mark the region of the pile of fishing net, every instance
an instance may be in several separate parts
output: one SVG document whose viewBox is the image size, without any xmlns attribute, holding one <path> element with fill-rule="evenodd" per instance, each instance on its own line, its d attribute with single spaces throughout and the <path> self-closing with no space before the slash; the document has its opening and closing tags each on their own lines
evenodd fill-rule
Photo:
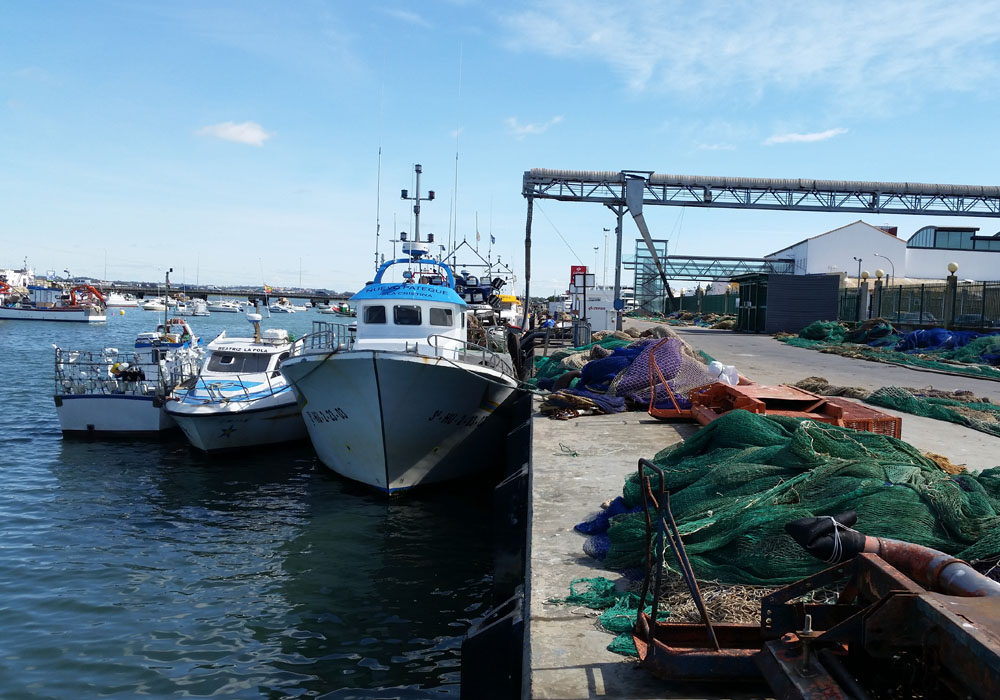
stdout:
<svg viewBox="0 0 1000 700">
<path fill-rule="evenodd" d="M 610 354 L 615 348 L 627 346 L 637 339 L 627 333 L 616 333 L 595 338 L 594 342 L 585 346 L 562 349 L 544 357 L 540 357 L 535 359 L 534 375 L 528 382 L 542 389 L 552 389 L 554 382 L 567 373 L 580 370 L 587 362 Z"/>
<path fill-rule="evenodd" d="M 736 317 L 731 314 L 721 314 L 710 312 L 677 311 L 667 314 L 664 319 L 667 324 L 674 326 L 694 326 L 708 328 L 718 328 L 727 329 L 735 327 Z"/>
<path fill-rule="evenodd" d="M 891 437 L 781 416 L 765 416 L 736 409 L 725 414 L 682 443 L 660 452 L 652 461 L 665 471 L 665 487 L 671 494 L 672 509 L 697 578 L 725 583 L 777 585 L 798 580 L 825 567 L 806 553 L 784 532 L 784 524 L 795 519 L 856 510 L 859 516 L 857 528 L 869 535 L 889 537 L 932 547 L 974 563 L 1000 554 L 1000 466 L 975 474 L 947 475 L 931 460 L 906 443 Z M 633 473 L 626 481 L 617 513 L 591 533 L 583 549 L 608 567 L 637 579 L 645 564 L 647 546 L 638 477 Z M 659 477 L 650 473 L 656 489 Z"/>
<path fill-rule="evenodd" d="M 889 322 L 883 319 L 872 319 L 851 329 L 841 322 L 817 321 L 802 329 L 798 335 L 780 334 L 775 337 L 780 341 L 798 347 L 814 349 L 827 353 L 862 359 L 985 378 L 1000 379 L 1000 333 L 986 335 L 970 331 L 953 331 L 941 328 L 922 329 L 899 335 Z"/>
<path fill-rule="evenodd" d="M 867 403 L 916 415 L 960 424 L 976 430 L 1000 437 L 1000 406 L 987 397 L 977 397 L 970 391 L 947 392 L 929 387 L 919 388 L 889 386 L 880 388 L 872 392 L 860 387 L 830 385 L 824 377 L 808 377 L 794 385 L 820 395 L 845 396 L 860 399 Z"/>
<path fill-rule="evenodd" d="M 543 368 L 535 382 L 539 388 L 553 390 L 540 405 L 540 412 L 555 418 L 565 419 L 588 413 L 613 413 L 631 408 L 647 408 L 651 399 L 656 407 L 673 407 L 675 400 L 680 408 L 690 408 L 687 393 L 714 380 L 702 357 L 688 344 L 665 328 L 659 327 L 650 331 L 651 336 L 630 342 L 618 340 L 609 341 L 603 340 L 577 353 L 571 353 L 558 359 L 557 371 L 549 369 L 555 356 Z M 659 370 L 650 381 L 651 362 Z M 572 367 L 582 361 L 578 370 Z"/>
</svg>

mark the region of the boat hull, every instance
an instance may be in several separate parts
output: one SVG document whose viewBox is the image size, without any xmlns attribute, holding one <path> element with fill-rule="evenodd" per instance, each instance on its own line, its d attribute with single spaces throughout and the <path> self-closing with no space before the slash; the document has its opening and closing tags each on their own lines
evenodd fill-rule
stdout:
<svg viewBox="0 0 1000 700">
<path fill-rule="evenodd" d="M 215 404 L 200 406 L 174 401 L 168 402 L 166 410 L 194 447 L 205 452 L 225 451 L 297 441 L 307 439 L 307 432 L 294 394 L 290 389 L 266 398 L 249 402 L 232 401 L 227 404 Z"/>
<path fill-rule="evenodd" d="M 61 429 L 64 435 L 93 436 L 127 435 L 137 437 L 157 435 L 177 428 L 176 422 L 162 409 L 163 402 L 161 398 L 153 396 L 98 394 L 57 394 L 54 398 Z"/>
<path fill-rule="evenodd" d="M 26 320 L 72 322 L 106 322 L 106 312 L 87 308 L 32 308 L 0 307 L 0 320 Z"/>
<path fill-rule="evenodd" d="M 508 427 L 500 408 L 515 391 L 514 379 L 498 371 L 474 365 L 461 365 L 438 358 L 399 352 L 361 350 L 329 355 L 304 355 L 286 360 L 281 371 L 293 383 L 302 401 L 302 414 L 315 450 L 325 465 L 340 475 L 365 484 L 387 494 L 396 494 L 415 486 L 459 478 L 487 468 Z"/>
</svg>

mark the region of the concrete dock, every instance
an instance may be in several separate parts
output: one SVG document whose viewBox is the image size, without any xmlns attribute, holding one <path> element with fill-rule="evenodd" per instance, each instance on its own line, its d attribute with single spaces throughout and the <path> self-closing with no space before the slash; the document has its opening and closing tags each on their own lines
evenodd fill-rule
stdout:
<svg viewBox="0 0 1000 700">
<path fill-rule="evenodd" d="M 639 457 L 649 458 L 697 431 L 697 424 L 657 422 L 642 411 L 621 414 L 581 417 L 562 422 L 535 414 L 533 419 L 529 581 L 530 599 L 527 639 L 530 697 L 566 700 L 581 698 L 662 698 L 761 697 L 750 693 L 705 694 L 705 688 L 668 685 L 641 670 L 635 661 L 606 651 L 613 636 L 596 628 L 596 612 L 548 601 L 567 596 L 572 579 L 603 576 L 626 586 L 617 573 L 605 570 L 583 552 L 584 537 L 572 528 L 597 513 L 602 503 L 620 495 L 626 476 L 636 470 Z M 793 383 L 808 376 L 823 376 L 833 384 L 876 388 L 887 386 L 933 387 L 946 390 L 967 389 L 1000 403 L 1000 382 L 928 373 L 790 347 L 767 336 L 740 335 L 730 332 L 681 327 L 673 329 L 687 342 L 763 384 Z M 976 472 L 1000 463 L 1000 441 L 993 436 L 950 423 L 887 411 L 903 417 L 903 439 L 924 451 L 938 452 Z M 655 324 L 630 322 L 625 327 L 645 328 Z"/>
</svg>

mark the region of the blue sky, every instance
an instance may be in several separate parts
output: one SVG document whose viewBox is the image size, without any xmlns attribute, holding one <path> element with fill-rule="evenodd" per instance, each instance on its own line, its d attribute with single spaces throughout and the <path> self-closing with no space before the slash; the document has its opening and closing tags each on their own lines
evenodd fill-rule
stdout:
<svg viewBox="0 0 1000 700">
<path fill-rule="evenodd" d="M 393 231 L 410 230 L 410 209 L 398 190 L 412 187 L 413 163 L 424 165 L 423 189 L 435 189 L 438 198 L 422 208 L 421 230 L 475 240 L 476 220 L 484 242 L 495 235 L 494 253 L 522 268 L 525 213 L 520 177 L 531 167 L 736 176 L 997 184 L 1000 65 L 1000 2 L 875 2 L 479 2 L 471 0 L 413 2 L 92 2 L 7 2 L 0 5 L 0 267 L 19 265 L 25 256 L 33 267 L 109 278 L 157 280 L 172 266 L 174 282 L 260 283 L 356 289 L 372 276 L 377 210 L 385 242 Z M 645 211 L 653 236 L 670 239 L 671 254 L 759 256 L 854 220 L 858 216 L 699 210 L 665 207 Z M 570 264 L 598 264 L 598 282 L 603 274 L 604 227 L 613 227 L 612 213 L 596 205 L 541 202 L 534 211 L 532 293 L 565 289 Z M 942 218 L 890 217 L 868 223 L 898 225 L 903 236 Z M 999 222 L 955 220 L 994 233 Z M 634 248 L 635 226 L 626 220 L 625 249 Z M 381 195 L 378 199 L 378 152 L 381 145 Z"/>
</svg>

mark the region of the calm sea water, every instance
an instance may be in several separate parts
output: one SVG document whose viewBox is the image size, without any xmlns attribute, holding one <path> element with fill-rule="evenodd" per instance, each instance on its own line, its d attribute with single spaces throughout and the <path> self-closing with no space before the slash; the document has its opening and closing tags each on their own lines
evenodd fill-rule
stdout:
<svg viewBox="0 0 1000 700">
<path fill-rule="evenodd" d="M 470 624 L 486 612 L 491 587 L 490 484 L 465 483 L 389 500 L 340 479 L 319 463 L 308 444 L 261 453 L 208 458 L 194 451 L 180 437 L 164 443 L 63 441 L 53 403 L 53 343 L 71 349 L 130 348 L 138 331 L 151 330 L 161 315 L 129 308 L 123 316 L 111 309 L 106 325 L 0 321 L 0 606 L 0 698 L 183 697 L 282 698 L 398 698 L 459 697 L 460 643 Z M 231 335 L 250 335 L 242 315 L 187 319 L 207 341 L 225 327 Z M 308 331 L 311 320 L 332 320 L 311 311 L 265 319 L 264 327 L 285 327 L 297 336 Z"/>
</svg>

